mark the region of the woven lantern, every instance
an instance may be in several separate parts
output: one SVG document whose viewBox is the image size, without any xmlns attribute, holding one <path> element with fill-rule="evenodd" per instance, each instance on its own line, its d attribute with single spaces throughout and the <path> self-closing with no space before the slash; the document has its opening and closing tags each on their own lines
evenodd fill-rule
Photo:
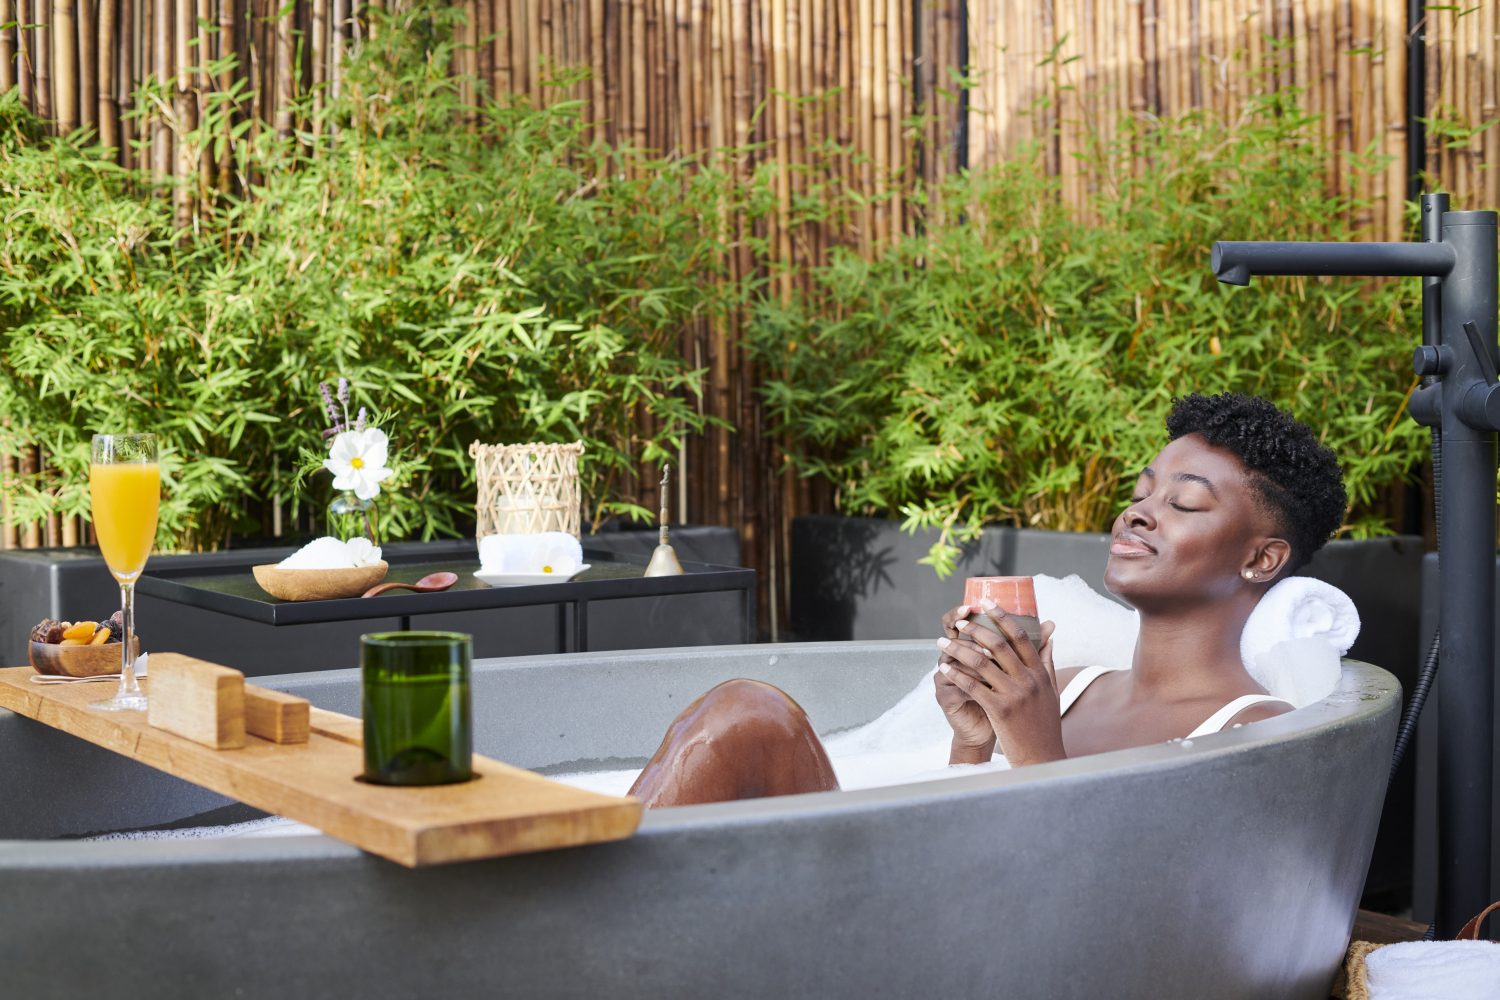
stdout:
<svg viewBox="0 0 1500 1000">
<path fill-rule="evenodd" d="M 491 445 L 473 442 L 468 449 L 476 464 L 477 497 L 476 512 L 477 538 L 495 534 L 531 534 L 552 531 L 566 532 L 576 537 L 580 535 L 579 459 L 584 450 L 584 443 Z"/>
</svg>

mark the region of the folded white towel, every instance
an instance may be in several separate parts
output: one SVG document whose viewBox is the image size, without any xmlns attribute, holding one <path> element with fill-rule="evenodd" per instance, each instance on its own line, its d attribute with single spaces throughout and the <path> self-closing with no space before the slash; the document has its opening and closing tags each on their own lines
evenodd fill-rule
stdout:
<svg viewBox="0 0 1500 1000">
<path fill-rule="evenodd" d="M 1272 586 L 1261 599 L 1249 617 L 1241 637 L 1240 650 L 1245 667 L 1253 672 L 1258 659 L 1278 644 L 1290 639 L 1322 639 L 1335 649 L 1339 656 L 1345 655 L 1359 634 L 1360 625 L 1358 613 L 1351 599 L 1339 589 L 1322 581 L 1307 577 L 1289 577 Z"/>
<path fill-rule="evenodd" d="M 1458 941 L 1426 942 L 1416 941 L 1390 945 L 1371 951 L 1365 959 L 1367 989 L 1370 1000 L 1496 1000 L 1500 995 L 1500 944 L 1486 941 Z"/>
<path fill-rule="evenodd" d="M 482 572 L 504 574 L 555 575 L 565 580 L 583 569 L 581 544 L 578 538 L 566 532 L 543 532 L 526 534 L 493 534 L 478 539 L 478 548 Z"/>
</svg>

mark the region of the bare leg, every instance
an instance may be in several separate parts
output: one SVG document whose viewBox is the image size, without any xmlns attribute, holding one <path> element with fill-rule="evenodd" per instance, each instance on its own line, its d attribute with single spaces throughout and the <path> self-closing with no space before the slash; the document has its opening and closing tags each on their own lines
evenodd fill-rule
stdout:
<svg viewBox="0 0 1500 1000">
<path fill-rule="evenodd" d="M 689 705 L 672 723 L 662 743 L 629 792 L 642 800 L 648 808 L 723 801 L 838 789 L 838 784 L 828 757 L 800 706 L 779 688 L 757 681 L 738 679 L 720 684 Z"/>
</svg>

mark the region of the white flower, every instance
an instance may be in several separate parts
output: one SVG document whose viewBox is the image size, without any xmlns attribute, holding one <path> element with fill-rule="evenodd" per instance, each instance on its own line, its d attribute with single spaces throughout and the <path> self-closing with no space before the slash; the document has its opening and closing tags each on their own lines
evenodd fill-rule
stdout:
<svg viewBox="0 0 1500 1000">
<path fill-rule="evenodd" d="M 367 537 L 353 537 L 344 542 L 350 567 L 358 567 L 374 565 L 380 561 L 382 553 L 381 548 L 372 544 Z"/>
<path fill-rule="evenodd" d="M 581 547 L 576 539 L 567 535 L 568 544 L 546 543 L 543 547 L 540 569 L 541 574 L 557 575 L 563 577 L 570 577 L 578 572 L 581 567 Z M 546 533 L 550 536 L 560 533 Z"/>
<path fill-rule="evenodd" d="M 388 456 L 388 437 L 382 430 L 372 428 L 362 431 L 345 431 L 335 436 L 330 449 L 330 454 L 323 466 L 334 474 L 333 488 L 337 490 L 353 490 L 358 498 L 366 500 L 375 498 L 380 491 L 379 484 L 394 474 L 386 464 Z"/>
</svg>

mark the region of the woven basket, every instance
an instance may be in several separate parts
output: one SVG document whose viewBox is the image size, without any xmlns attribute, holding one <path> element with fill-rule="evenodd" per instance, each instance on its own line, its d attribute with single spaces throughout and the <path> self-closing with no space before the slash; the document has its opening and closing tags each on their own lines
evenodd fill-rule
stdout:
<svg viewBox="0 0 1500 1000">
<path fill-rule="evenodd" d="M 1385 945 L 1364 941 L 1353 941 L 1347 953 L 1345 963 L 1345 982 L 1343 996 L 1346 1000 L 1369 1000 L 1365 964 L 1365 960 L 1369 953 Z"/>
<path fill-rule="evenodd" d="M 577 537 L 580 533 L 579 459 L 584 450 L 583 442 L 561 445 L 536 444 L 490 445 L 474 442 L 468 449 L 476 464 L 477 497 L 476 512 L 478 538 L 493 534 L 527 534 L 551 531 L 566 532 Z"/>
</svg>

